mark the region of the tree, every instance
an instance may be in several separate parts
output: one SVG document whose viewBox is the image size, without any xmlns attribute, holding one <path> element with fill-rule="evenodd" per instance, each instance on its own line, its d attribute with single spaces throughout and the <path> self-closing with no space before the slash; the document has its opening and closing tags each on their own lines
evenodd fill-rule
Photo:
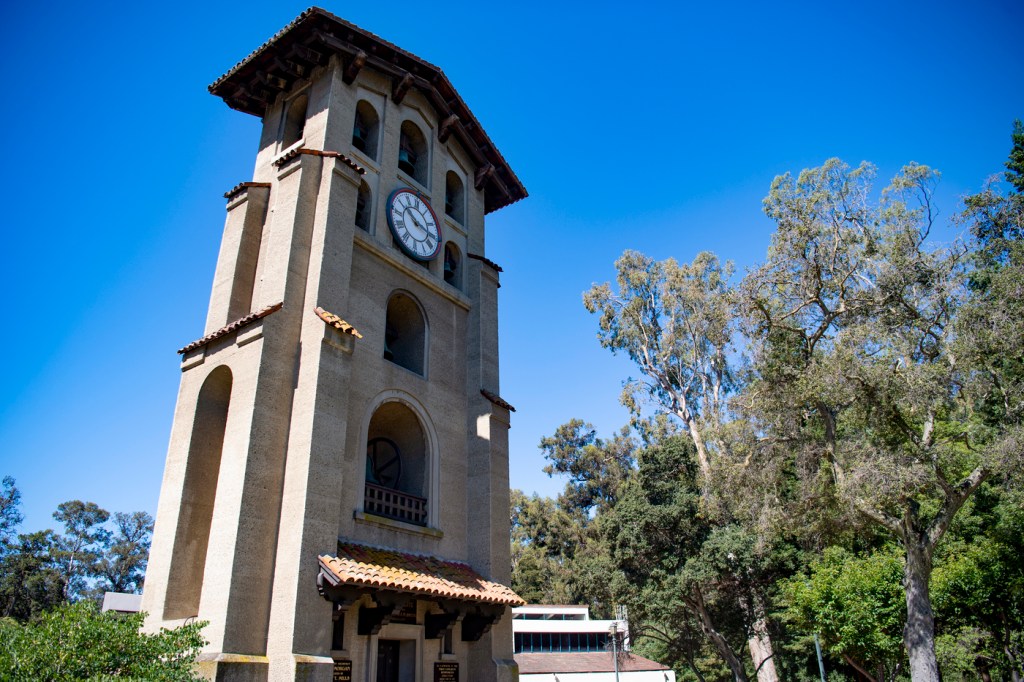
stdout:
<svg viewBox="0 0 1024 682">
<path fill-rule="evenodd" d="M 37 616 L 63 602 L 65 598 L 65 586 L 62 573 L 58 568 L 54 556 L 56 539 L 52 531 L 47 530 L 18 536 L 18 540 L 0 559 L 0 618 L 12 618 L 23 622 Z"/>
<path fill-rule="evenodd" d="M 672 258 L 659 262 L 637 252 L 627 251 L 616 261 L 617 292 L 608 283 L 596 285 L 583 295 L 586 310 L 600 315 L 598 339 L 605 348 L 627 354 L 639 367 L 643 377 L 626 381 L 621 401 L 633 412 L 635 426 L 642 426 L 646 407 L 653 405 L 656 411 L 676 417 L 694 446 L 704 513 L 717 517 L 722 524 L 730 524 L 738 511 L 729 495 L 715 495 L 715 478 L 734 476 L 733 468 L 749 462 L 751 430 L 733 417 L 727 400 L 737 387 L 735 336 L 738 327 L 736 290 L 729 281 L 733 268 L 710 253 L 699 253 L 691 264 L 680 264 Z M 749 605 L 751 616 L 748 644 L 759 681 L 766 682 L 777 680 L 765 605 L 757 593 Z M 737 659 L 724 638 L 712 638 L 725 661 Z M 737 679 L 744 679 L 740 665 L 729 663 Z"/>
<path fill-rule="evenodd" d="M 141 591 L 150 547 L 153 528 L 153 520 L 149 513 L 139 511 L 128 514 L 120 512 L 114 512 L 114 531 L 105 543 L 95 565 L 95 575 L 101 580 L 97 589 L 101 591 L 136 593 Z"/>
<path fill-rule="evenodd" d="M 109 518 L 109 513 L 94 503 L 73 500 L 59 504 L 53 518 L 64 525 L 65 534 L 58 537 L 56 557 L 63 570 L 65 586 L 65 596 L 70 599 L 85 595 L 88 578 L 95 574 L 101 550 L 109 542 L 111 534 L 103 525 Z"/>
<path fill-rule="evenodd" d="M 998 471 L 1012 469 L 1016 455 L 1012 435 L 979 430 L 964 390 L 977 367 L 965 366 L 955 349 L 957 316 L 966 298 L 967 249 L 961 244 L 934 248 L 927 243 L 934 217 L 930 197 L 937 174 L 924 166 L 909 164 L 892 180 L 876 206 L 870 199 L 874 169 L 866 163 L 852 170 L 834 158 L 819 168 L 776 178 L 764 208 L 777 225 L 765 264 L 748 274 L 742 289 L 757 376 L 745 392 L 744 404 L 776 442 L 810 461 L 822 461 L 833 478 L 838 494 L 860 513 L 899 540 L 905 551 L 904 584 L 907 608 L 905 641 L 914 682 L 939 679 L 934 644 L 934 617 L 928 591 L 935 549 L 959 510 L 983 481 Z"/>
<path fill-rule="evenodd" d="M 201 635 L 205 622 L 198 622 L 153 634 L 141 632 L 144 614 L 123 615 L 99 612 L 96 602 L 85 600 L 77 603 L 65 604 L 46 613 L 30 623 L 20 624 L 10 619 L 0 619 L 0 669 L 5 671 L 4 678 L 16 682 L 42 680 L 58 682 L 89 679 L 131 679 L 161 682 L 197 681 L 202 679 L 193 672 L 194 660 L 205 643 Z"/>
<path fill-rule="evenodd" d="M 902 643 L 902 629 L 905 619 L 901 581 L 902 563 L 899 548 L 891 546 L 859 556 L 839 547 L 827 548 L 821 558 L 811 563 L 806 574 L 783 582 L 781 587 L 786 596 L 787 615 L 802 631 L 819 633 L 824 647 L 844 660 L 870 681 L 877 682 L 897 679 L 906 658 Z"/>
<path fill-rule="evenodd" d="M 629 430 L 626 426 L 609 441 L 599 438 L 593 426 L 578 419 L 573 419 L 557 428 L 554 434 L 541 440 L 540 447 L 549 463 L 543 469 L 548 475 L 563 474 L 569 477 L 564 494 L 570 506 L 587 516 L 592 510 L 603 511 L 614 505 L 619 487 L 633 467 L 636 443 L 629 435 Z"/>
<path fill-rule="evenodd" d="M 1011 150 L 1008 161 L 1005 163 L 1007 169 L 1005 176 L 1006 181 L 1010 183 L 1018 193 L 1024 193 L 1024 124 L 1018 119 L 1014 121 L 1012 135 L 1011 134 L 1012 144 Z"/>
<path fill-rule="evenodd" d="M 16 487 L 14 478 L 6 475 L 0 484 L 0 557 L 14 537 L 16 529 L 22 521 L 23 517 L 20 512 L 20 493 Z"/>
</svg>

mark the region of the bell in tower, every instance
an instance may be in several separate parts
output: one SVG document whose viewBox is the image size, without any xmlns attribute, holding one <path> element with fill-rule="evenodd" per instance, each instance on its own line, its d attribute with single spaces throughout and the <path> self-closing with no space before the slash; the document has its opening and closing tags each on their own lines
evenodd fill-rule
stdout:
<svg viewBox="0 0 1024 682">
<path fill-rule="evenodd" d="M 509 607 L 523 603 L 509 588 L 507 429 L 513 407 L 499 397 L 497 299 L 501 268 L 485 254 L 485 216 L 527 196 L 524 187 L 440 69 L 319 8 L 312 7 L 209 87 L 232 108 L 263 120 L 253 178 L 227 192 L 227 213 L 204 332 L 180 350 L 182 372 L 143 600 L 149 630 L 197 619 L 207 622 L 200 666 L 206 678 L 221 680 L 515 680 Z"/>
</svg>

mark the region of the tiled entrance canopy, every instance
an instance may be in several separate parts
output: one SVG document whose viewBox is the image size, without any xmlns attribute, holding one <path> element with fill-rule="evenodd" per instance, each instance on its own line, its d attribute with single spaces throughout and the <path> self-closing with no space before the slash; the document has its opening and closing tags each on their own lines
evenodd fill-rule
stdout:
<svg viewBox="0 0 1024 682">
<path fill-rule="evenodd" d="M 338 547 L 338 555 L 334 557 L 325 555 L 319 557 L 322 575 L 333 587 L 348 586 L 421 595 L 426 598 L 470 601 L 489 604 L 518 606 L 526 603 L 507 586 L 486 580 L 466 564 L 342 541 Z"/>
</svg>

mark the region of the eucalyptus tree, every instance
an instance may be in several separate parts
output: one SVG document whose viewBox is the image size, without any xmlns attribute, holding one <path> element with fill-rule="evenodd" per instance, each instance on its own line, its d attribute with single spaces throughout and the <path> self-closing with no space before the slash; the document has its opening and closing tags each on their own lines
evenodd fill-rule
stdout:
<svg viewBox="0 0 1024 682">
<path fill-rule="evenodd" d="M 765 263 L 746 275 L 740 291 L 755 373 L 741 396 L 742 409 L 778 456 L 795 457 L 814 480 L 819 466 L 830 475 L 840 499 L 900 542 L 904 555 L 903 583 L 907 613 L 904 638 L 914 682 L 938 681 L 934 617 L 929 592 L 934 552 L 961 507 L 988 477 L 1020 466 L 1020 429 L 1008 424 L 985 425 L 976 411 L 985 368 L 972 363 L 971 342 L 957 335 L 959 315 L 967 304 L 975 305 L 976 324 L 992 318 L 994 301 L 973 301 L 968 287 L 970 252 L 963 242 L 934 246 L 929 239 L 935 219 L 931 198 L 938 175 L 926 166 L 911 164 L 903 168 L 875 202 L 871 196 L 875 169 L 867 163 L 852 169 L 835 158 L 794 178 L 788 174 L 775 179 L 764 208 L 777 225 Z"/>
<path fill-rule="evenodd" d="M 731 280 L 733 268 L 710 253 L 699 253 L 691 263 L 679 263 L 672 258 L 660 262 L 637 252 L 627 251 L 616 261 L 616 288 L 609 283 L 596 285 L 583 295 L 585 308 L 599 315 L 599 339 L 603 347 L 626 354 L 637 366 L 642 374 L 625 382 L 621 400 L 631 411 L 638 426 L 651 411 L 676 418 L 694 448 L 702 513 L 726 526 L 740 513 L 763 522 L 764 506 L 746 505 L 748 495 L 736 497 L 730 489 L 738 477 L 756 476 L 757 472 L 737 472 L 748 464 L 754 435 L 746 423 L 735 419 L 728 400 L 740 384 L 736 341 L 739 324 L 737 291 Z M 748 646 L 760 682 L 778 680 L 763 596 L 755 592 L 750 600 L 738 605 L 748 615 Z M 695 618 L 731 669 L 735 679 L 746 679 L 737 655 L 726 638 L 717 636 L 711 613 L 699 610 L 700 600 L 691 600 Z"/>
</svg>

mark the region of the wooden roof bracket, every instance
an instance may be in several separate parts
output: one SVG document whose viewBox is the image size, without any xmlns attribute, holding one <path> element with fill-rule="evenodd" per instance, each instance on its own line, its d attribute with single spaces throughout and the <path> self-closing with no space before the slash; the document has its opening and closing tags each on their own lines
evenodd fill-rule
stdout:
<svg viewBox="0 0 1024 682">
<path fill-rule="evenodd" d="M 343 82 L 348 85 L 352 84 L 360 71 L 365 64 L 367 59 L 367 54 L 360 50 L 353 57 L 346 68 L 343 74 Z"/>
<path fill-rule="evenodd" d="M 438 139 L 441 143 L 445 143 L 453 131 L 454 126 L 459 122 L 459 116 L 453 113 L 442 121 L 438 129 Z"/>
<path fill-rule="evenodd" d="M 412 85 L 415 77 L 409 72 L 405 72 L 402 78 L 393 85 L 392 92 L 392 99 L 395 104 L 400 104 Z"/>
<path fill-rule="evenodd" d="M 482 189 L 486 183 L 488 179 L 494 175 L 495 171 L 493 164 L 487 163 L 478 169 L 475 176 L 475 188 L 478 190 Z"/>
</svg>

